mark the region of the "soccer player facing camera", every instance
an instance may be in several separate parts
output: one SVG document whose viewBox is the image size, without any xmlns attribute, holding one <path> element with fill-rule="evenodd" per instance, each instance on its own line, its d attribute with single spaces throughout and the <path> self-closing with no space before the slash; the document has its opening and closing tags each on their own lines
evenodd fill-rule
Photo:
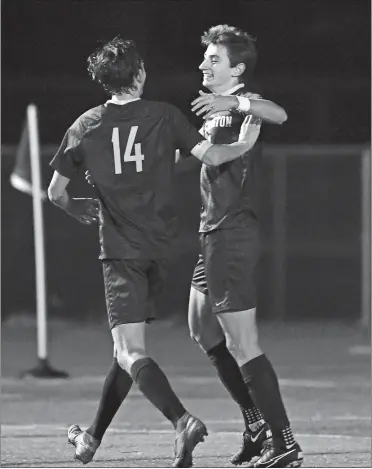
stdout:
<svg viewBox="0 0 372 469">
<path fill-rule="evenodd" d="M 237 465 L 246 462 L 255 467 L 299 467 L 302 462 L 302 451 L 294 438 L 281 396 L 277 376 L 270 362 L 260 347 L 256 319 L 256 298 L 255 271 L 259 253 L 257 213 L 255 203 L 255 169 L 257 156 L 254 151 L 249 151 L 244 155 L 233 161 L 214 167 L 203 164 L 200 177 L 202 206 L 199 232 L 201 252 L 193 276 L 189 304 L 189 324 L 191 335 L 211 360 L 222 382 L 241 409 L 246 426 L 240 451 L 232 459 L 232 463 Z M 229 143 L 237 141 L 242 123 L 250 115 L 258 125 L 263 121 L 280 124 L 287 119 L 285 111 L 278 106 L 250 92 L 246 84 L 255 66 L 257 53 L 254 41 L 251 36 L 235 27 L 220 25 L 209 29 L 201 39 L 206 49 L 204 59 L 199 68 L 203 74 L 203 86 L 210 90 L 210 94 L 202 93 L 193 103 L 193 110 L 199 115 L 205 113 L 205 120 L 201 132 L 211 143 Z"/>
<path fill-rule="evenodd" d="M 176 434 L 174 467 L 191 467 L 193 448 L 207 435 L 205 424 L 188 412 L 173 391 L 164 373 L 146 351 L 145 324 L 156 317 L 150 305 L 153 297 L 161 287 L 166 274 L 171 242 L 175 235 L 177 225 L 172 190 L 175 150 L 179 149 L 186 154 L 191 154 L 207 165 L 220 165 L 240 156 L 252 147 L 260 130 L 246 121 L 238 142 L 216 145 L 206 141 L 177 108 L 167 103 L 148 101 L 141 98 L 146 76 L 144 64 L 133 42 L 117 37 L 104 45 L 88 58 L 88 73 L 112 96 L 107 102 L 85 112 L 69 127 L 51 164 L 55 171 L 48 190 L 50 200 L 84 225 L 99 222 L 100 256 L 102 263 L 108 319 L 114 343 L 114 358 L 104 384 L 97 414 L 91 426 L 84 432 L 75 424 L 68 429 L 68 441 L 75 446 L 75 457 L 86 464 L 91 461 L 111 421 L 135 381 L 143 395 L 173 424 Z M 66 189 L 70 181 L 82 167 L 90 171 L 99 199 L 77 199 L 70 197 Z"/>
</svg>

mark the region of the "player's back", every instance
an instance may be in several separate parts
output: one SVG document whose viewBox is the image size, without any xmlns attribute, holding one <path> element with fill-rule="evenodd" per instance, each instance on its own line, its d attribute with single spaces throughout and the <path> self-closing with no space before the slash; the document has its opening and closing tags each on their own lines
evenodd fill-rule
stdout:
<svg viewBox="0 0 372 469">
<path fill-rule="evenodd" d="M 173 202 L 173 185 L 174 155 L 177 145 L 172 126 L 172 106 L 165 103 L 142 100 L 135 100 L 122 105 L 107 103 L 89 111 L 79 118 L 85 129 L 81 144 L 85 165 L 90 171 L 101 202 L 100 226 L 101 258 L 150 258 L 163 257 L 167 250 L 170 238 L 175 234 L 177 223 Z"/>
</svg>

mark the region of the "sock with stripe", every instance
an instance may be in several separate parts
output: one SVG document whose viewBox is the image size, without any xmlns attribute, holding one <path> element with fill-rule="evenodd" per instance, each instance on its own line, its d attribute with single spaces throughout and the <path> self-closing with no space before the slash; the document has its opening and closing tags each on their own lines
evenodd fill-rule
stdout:
<svg viewBox="0 0 372 469">
<path fill-rule="evenodd" d="M 252 393 L 257 404 L 263 415 L 265 420 L 269 425 L 274 437 L 279 438 L 288 446 L 295 442 L 281 395 L 277 376 L 273 368 L 271 363 L 267 358 L 265 354 L 263 354 L 246 363 L 241 367 L 241 371 L 244 381 Z"/>
</svg>

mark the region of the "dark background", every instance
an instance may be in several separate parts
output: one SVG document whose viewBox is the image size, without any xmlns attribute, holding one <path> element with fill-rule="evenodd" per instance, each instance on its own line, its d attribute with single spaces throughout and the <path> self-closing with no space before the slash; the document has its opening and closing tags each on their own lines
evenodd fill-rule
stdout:
<svg viewBox="0 0 372 469">
<path fill-rule="evenodd" d="M 264 144 L 314 145 L 314 156 L 304 157 L 299 146 L 298 155 L 277 154 L 287 162 L 286 263 L 286 317 L 358 318 L 360 311 L 360 153 L 347 145 L 369 144 L 370 135 L 370 2 L 366 0 L 328 0 L 174 1 L 7 0 L 2 3 L 2 287 L 3 318 L 14 312 L 34 311 L 33 248 L 31 198 L 10 187 L 9 179 L 14 163 L 14 149 L 19 139 L 27 105 L 34 101 L 39 109 L 41 144 L 58 144 L 67 128 L 79 114 L 107 99 L 99 87 L 91 82 L 86 71 L 86 57 L 98 46 L 98 41 L 108 39 L 118 34 L 136 40 L 144 57 L 148 74 L 145 97 L 173 102 L 181 108 L 197 126 L 201 122 L 190 113 L 190 102 L 200 88 L 201 77 L 198 68 L 203 52 L 200 43 L 200 35 L 213 24 L 226 23 L 241 27 L 257 37 L 259 59 L 252 88 L 284 107 L 290 117 L 284 126 L 265 126 L 263 134 Z M 95 231 L 82 227 L 46 202 L 45 215 L 49 311 L 54 315 L 81 317 L 103 317 L 104 301 Z M 177 195 L 183 229 L 167 293 L 160 301 L 163 314 L 168 315 L 175 311 L 185 312 L 190 278 L 197 251 L 196 229 L 198 220 L 198 169 L 177 173 Z M 261 181 L 261 225 L 263 244 L 261 269 L 260 306 L 262 317 L 276 317 L 276 312 L 270 300 L 272 293 L 274 239 L 273 204 L 275 193 L 273 186 L 273 155 L 263 152 Z M 341 145 L 344 150 L 325 156 L 315 144 Z M 43 175 L 46 185 L 52 174 L 47 164 L 53 155 L 43 152 Z M 90 192 L 80 179 L 74 185 L 75 194 Z"/>
</svg>

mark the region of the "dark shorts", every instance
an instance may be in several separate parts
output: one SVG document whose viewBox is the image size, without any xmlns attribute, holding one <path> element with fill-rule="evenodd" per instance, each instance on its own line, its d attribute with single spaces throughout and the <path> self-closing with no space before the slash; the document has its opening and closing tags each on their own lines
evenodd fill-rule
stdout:
<svg viewBox="0 0 372 469">
<path fill-rule="evenodd" d="M 144 322 L 148 322 L 156 318 L 153 302 L 155 296 L 160 293 L 168 272 L 168 260 L 162 260 L 128 259 L 130 260 L 116 259 L 118 260 L 105 260 L 102 262 L 108 318 L 110 329 L 122 324 Z"/>
<path fill-rule="evenodd" d="M 200 234 L 201 253 L 195 268 L 192 282 L 192 286 L 204 294 L 208 295 L 212 305 L 212 312 L 217 313 L 241 311 L 256 307 L 256 269 L 259 253 L 258 230 L 246 227 L 234 229 L 222 229 Z"/>
</svg>

